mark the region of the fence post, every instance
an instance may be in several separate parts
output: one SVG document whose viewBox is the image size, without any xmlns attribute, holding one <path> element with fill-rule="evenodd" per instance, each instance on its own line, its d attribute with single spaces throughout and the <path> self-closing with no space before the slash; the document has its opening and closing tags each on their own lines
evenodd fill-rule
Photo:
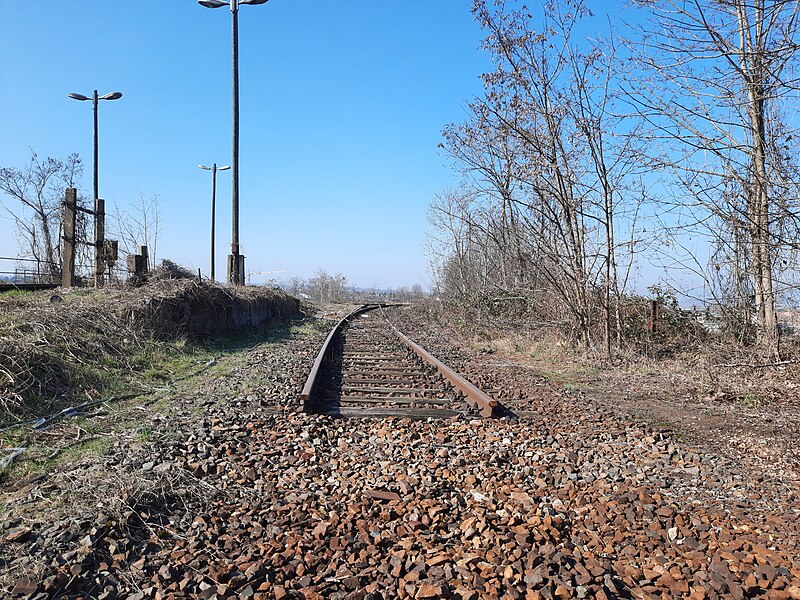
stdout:
<svg viewBox="0 0 800 600">
<path fill-rule="evenodd" d="M 103 252 L 103 247 L 105 239 L 105 201 L 102 199 L 97 199 L 96 203 L 95 220 L 95 238 L 94 242 L 95 250 L 95 287 L 100 287 L 103 283 L 103 277 L 105 270 L 105 266 Z"/>
<path fill-rule="evenodd" d="M 63 239 L 61 283 L 61 287 L 72 287 L 75 283 L 75 255 L 76 241 L 75 236 L 77 204 L 77 192 L 76 188 L 67 188 L 65 193 L 63 235 Z"/>
<path fill-rule="evenodd" d="M 651 299 L 650 304 L 650 320 L 649 327 L 651 335 L 657 333 L 658 308 L 658 299 Z"/>
</svg>

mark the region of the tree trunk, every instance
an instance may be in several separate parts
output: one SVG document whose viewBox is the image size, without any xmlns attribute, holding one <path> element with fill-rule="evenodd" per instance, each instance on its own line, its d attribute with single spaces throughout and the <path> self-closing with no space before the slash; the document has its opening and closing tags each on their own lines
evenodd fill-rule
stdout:
<svg viewBox="0 0 800 600">
<path fill-rule="evenodd" d="M 748 110 L 751 130 L 753 171 L 752 189 L 749 194 L 753 253 L 753 273 L 757 319 L 758 343 L 766 351 L 779 360 L 778 334 L 772 271 L 772 254 L 770 244 L 771 231 L 768 188 L 767 155 L 765 121 L 766 117 L 764 57 L 762 49 L 763 39 L 762 23 L 763 9 L 760 3 L 757 10 L 756 32 L 754 41 L 745 8 L 740 6 L 739 13 L 742 70 L 747 76 Z"/>
</svg>

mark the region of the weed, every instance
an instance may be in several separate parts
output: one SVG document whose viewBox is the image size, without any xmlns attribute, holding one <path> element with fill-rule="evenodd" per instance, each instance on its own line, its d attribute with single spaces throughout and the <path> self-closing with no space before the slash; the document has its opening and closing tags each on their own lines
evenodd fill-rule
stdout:
<svg viewBox="0 0 800 600">
<path fill-rule="evenodd" d="M 296 322 L 291 324 L 289 328 L 289 333 L 294 336 L 303 337 L 315 334 L 321 331 L 326 331 L 330 329 L 330 323 L 315 319 L 313 320 L 305 320 L 298 323 Z"/>
<path fill-rule="evenodd" d="M 231 367 L 225 365 L 217 364 L 209 369 L 209 373 L 217 377 L 227 377 L 232 375 L 232 371 Z"/>
<path fill-rule="evenodd" d="M 152 433 L 148 427 L 138 427 L 135 432 L 134 438 L 136 442 L 143 443 L 150 441 Z"/>
<path fill-rule="evenodd" d="M 749 393 L 741 397 L 737 397 L 735 401 L 735 405 L 742 408 L 747 408 L 752 409 L 760 407 L 762 403 L 760 396 L 754 393 Z"/>
<path fill-rule="evenodd" d="M 91 456 L 99 456 L 105 453 L 105 452 L 111 444 L 111 438 L 103 436 L 89 437 L 85 438 L 86 441 L 80 441 L 72 443 L 67 449 L 60 453 L 58 459 L 58 463 L 65 462 L 73 462 Z"/>
<path fill-rule="evenodd" d="M 156 344 L 147 347 L 133 355 L 129 361 L 133 369 L 147 380 L 162 383 L 185 375 L 197 367 L 198 363 L 210 360 L 212 355 L 208 350 L 188 343 L 184 338 L 176 342 Z"/>
<path fill-rule="evenodd" d="M 69 443 L 61 447 L 56 447 L 41 445 L 29 447 L 22 460 L 15 462 L 2 474 L 4 478 L 19 480 L 44 472 L 58 471 L 59 467 L 65 464 L 78 461 L 91 456 L 99 456 L 105 453 L 111 443 L 111 438 L 107 436 L 90 434 L 83 438 Z"/>
</svg>

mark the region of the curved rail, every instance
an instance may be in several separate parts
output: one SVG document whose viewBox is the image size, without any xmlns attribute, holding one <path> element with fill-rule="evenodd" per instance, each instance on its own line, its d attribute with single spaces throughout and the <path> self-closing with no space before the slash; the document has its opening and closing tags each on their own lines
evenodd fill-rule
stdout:
<svg viewBox="0 0 800 600">
<path fill-rule="evenodd" d="M 437 370 L 439 374 L 457 390 L 461 392 L 469 404 L 479 409 L 482 417 L 487 417 L 499 416 L 501 405 L 465 378 L 436 358 L 421 346 L 410 339 L 404 334 L 382 314 L 398 338 L 421 359 L 427 364 Z M 344 326 L 356 317 L 368 311 L 380 308 L 382 313 L 384 305 L 377 304 L 363 306 L 340 320 L 327 336 L 317 356 L 301 393 L 300 397 L 304 404 L 304 412 L 313 413 L 315 408 L 313 398 L 318 379 L 323 363 L 331 357 L 333 342 L 342 331 Z"/>
<path fill-rule="evenodd" d="M 379 308 L 379 304 L 373 305 L 365 305 L 341 319 L 328 335 L 325 340 L 314 362 L 311 370 L 301 393 L 300 398 L 304 404 L 304 410 L 307 414 L 313 412 L 313 407 L 312 396 L 317 383 L 317 378 L 322 364 L 329 358 L 331 350 L 333 346 L 332 342 L 341 331 L 344 325 L 354 318 L 365 312 Z"/>
</svg>

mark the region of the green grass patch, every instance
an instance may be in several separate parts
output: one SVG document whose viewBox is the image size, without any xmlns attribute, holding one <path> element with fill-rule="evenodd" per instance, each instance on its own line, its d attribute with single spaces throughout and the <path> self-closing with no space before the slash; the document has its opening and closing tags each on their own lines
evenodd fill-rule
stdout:
<svg viewBox="0 0 800 600">
<path fill-rule="evenodd" d="M 140 443 L 144 443 L 150 441 L 152 437 L 152 432 L 149 427 L 137 427 L 134 437 L 136 441 Z"/>
<path fill-rule="evenodd" d="M 58 455 L 56 464 L 74 462 L 90 456 L 99 456 L 103 455 L 112 443 L 111 438 L 104 436 L 86 438 L 85 442 L 80 441 L 72 443 Z"/>
<path fill-rule="evenodd" d="M 737 396 L 734 403 L 737 407 L 750 409 L 754 409 L 760 407 L 762 403 L 762 401 L 759 395 L 754 393 L 749 393 L 741 397 Z"/>
<path fill-rule="evenodd" d="M 35 295 L 37 292 L 33 290 L 12 289 L 4 292 L 0 293 L 0 300 L 12 299 L 17 298 L 29 298 Z"/>
<path fill-rule="evenodd" d="M 20 480 L 44 472 L 50 472 L 58 470 L 63 465 L 79 461 L 91 456 L 102 456 L 112 443 L 112 437 L 90 434 L 83 439 L 66 443 L 60 446 L 55 446 L 40 444 L 27 446 L 27 451 L 8 467 L 0 471 L 0 481 L 7 480 Z"/>
<path fill-rule="evenodd" d="M 333 327 L 330 321 L 324 321 L 320 319 L 305 319 L 305 320 L 294 322 L 289 326 L 289 331 L 293 336 L 304 337 L 318 333 L 322 331 L 325 332 L 329 331 Z"/>
</svg>

